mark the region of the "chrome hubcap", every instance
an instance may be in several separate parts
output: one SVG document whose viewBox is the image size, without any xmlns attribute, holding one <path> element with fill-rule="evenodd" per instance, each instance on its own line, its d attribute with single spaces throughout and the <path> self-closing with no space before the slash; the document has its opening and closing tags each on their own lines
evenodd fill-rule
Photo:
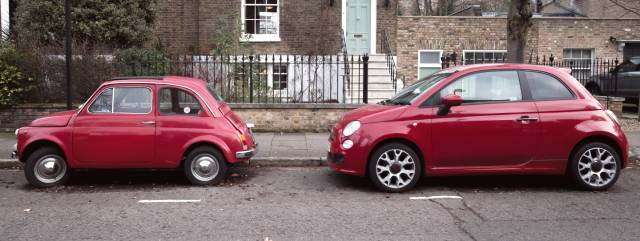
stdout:
<svg viewBox="0 0 640 241">
<path fill-rule="evenodd" d="M 218 160 L 214 156 L 207 154 L 203 154 L 196 157 L 196 160 L 191 163 L 191 170 L 195 178 L 201 181 L 210 181 L 214 179 L 218 175 L 219 169 Z"/>
<path fill-rule="evenodd" d="M 613 180 L 617 173 L 617 164 L 613 155 L 605 149 L 601 148 L 591 148 L 583 153 L 578 162 L 578 171 L 581 178 L 588 184 L 595 187 L 600 187 L 608 184 Z"/>
<path fill-rule="evenodd" d="M 412 181 L 415 176 L 415 161 L 406 151 L 399 149 L 392 149 L 383 153 L 376 162 L 376 174 L 378 179 L 387 187 L 396 189 L 405 187 Z"/>
<path fill-rule="evenodd" d="M 35 177 L 40 181 L 44 183 L 54 183 L 58 181 L 63 178 L 66 172 L 67 168 L 66 163 L 58 156 L 53 155 L 49 155 L 41 158 L 36 162 L 35 169 Z"/>
</svg>

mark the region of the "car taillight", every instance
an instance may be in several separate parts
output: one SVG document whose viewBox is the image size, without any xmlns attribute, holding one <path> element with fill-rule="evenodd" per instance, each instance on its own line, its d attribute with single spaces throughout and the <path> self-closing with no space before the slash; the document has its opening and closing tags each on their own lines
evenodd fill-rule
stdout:
<svg viewBox="0 0 640 241">
<path fill-rule="evenodd" d="M 248 145 L 247 138 L 244 134 L 240 133 L 238 134 L 239 138 L 239 139 L 243 146 L 243 150 L 247 150 L 248 149 Z"/>
<path fill-rule="evenodd" d="M 608 116 L 613 120 L 617 123 L 616 124 L 620 125 L 620 122 L 616 115 L 610 110 L 607 110 L 605 111 Z"/>
</svg>

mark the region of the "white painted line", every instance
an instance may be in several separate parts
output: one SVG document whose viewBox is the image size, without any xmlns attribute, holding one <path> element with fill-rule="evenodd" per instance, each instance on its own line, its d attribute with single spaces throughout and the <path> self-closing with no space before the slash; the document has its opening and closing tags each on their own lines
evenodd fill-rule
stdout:
<svg viewBox="0 0 640 241">
<path fill-rule="evenodd" d="M 202 201 L 200 200 L 184 200 L 176 199 L 178 200 L 172 199 L 168 199 L 170 200 L 139 200 L 138 203 L 198 203 Z"/>
<path fill-rule="evenodd" d="M 462 199 L 462 197 L 460 196 L 432 196 L 426 197 L 423 196 L 419 197 L 410 197 L 410 200 L 424 200 L 441 199 Z"/>
</svg>

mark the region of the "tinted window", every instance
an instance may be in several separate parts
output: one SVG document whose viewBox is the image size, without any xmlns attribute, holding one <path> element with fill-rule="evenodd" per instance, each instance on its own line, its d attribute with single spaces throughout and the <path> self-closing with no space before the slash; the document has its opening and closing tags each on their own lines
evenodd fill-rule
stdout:
<svg viewBox="0 0 640 241">
<path fill-rule="evenodd" d="M 526 77 L 527 77 L 533 100 L 544 100 L 567 99 L 571 99 L 575 97 L 573 95 L 561 81 L 549 75 L 541 73 L 535 72 L 525 72 Z"/>
<path fill-rule="evenodd" d="M 631 72 L 638 71 L 638 69 L 639 65 L 637 65 L 631 62 L 625 62 L 620 65 L 620 72 Z"/>
<path fill-rule="evenodd" d="M 89 109 L 89 112 L 96 113 L 111 113 L 113 109 L 112 110 L 113 96 L 113 90 L 114 89 L 110 88 L 101 93 L 95 100 Z"/>
<path fill-rule="evenodd" d="M 189 115 L 196 116 L 201 113 L 201 106 L 197 98 L 188 92 L 184 90 L 176 88 L 162 88 L 159 92 L 159 110 L 160 114 L 167 115 Z"/>
<path fill-rule="evenodd" d="M 483 102 L 506 101 L 518 101 L 522 100 L 522 93 L 517 71 L 490 71 L 486 72 L 474 73 L 460 78 L 448 85 L 439 92 L 439 96 L 445 96 L 449 94 L 455 94 L 461 96 L 464 102 Z"/>
</svg>

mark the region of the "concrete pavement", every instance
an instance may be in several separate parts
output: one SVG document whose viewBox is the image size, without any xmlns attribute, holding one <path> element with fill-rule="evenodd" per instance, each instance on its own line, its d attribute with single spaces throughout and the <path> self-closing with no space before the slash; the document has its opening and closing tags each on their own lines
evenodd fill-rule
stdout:
<svg viewBox="0 0 640 241">
<path fill-rule="evenodd" d="M 318 166 L 323 165 L 326 158 L 326 152 L 328 148 L 328 139 L 329 133 L 255 133 L 255 137 L 259 144 L 259 150 L 257 155 L 252 159 L 251 164 L 262 166 Z M 0 168 L 7 167 L 16 167 L 21 165 L 14 159 L 9 159 L 15 139 L 14 134 L 4 133 L 0 133 Z M 638 156 L 640 156 L 640 131 L 626 131 L 630 146 L 631 157 L 632 161 L 638 160 Z"/>
</svg>

